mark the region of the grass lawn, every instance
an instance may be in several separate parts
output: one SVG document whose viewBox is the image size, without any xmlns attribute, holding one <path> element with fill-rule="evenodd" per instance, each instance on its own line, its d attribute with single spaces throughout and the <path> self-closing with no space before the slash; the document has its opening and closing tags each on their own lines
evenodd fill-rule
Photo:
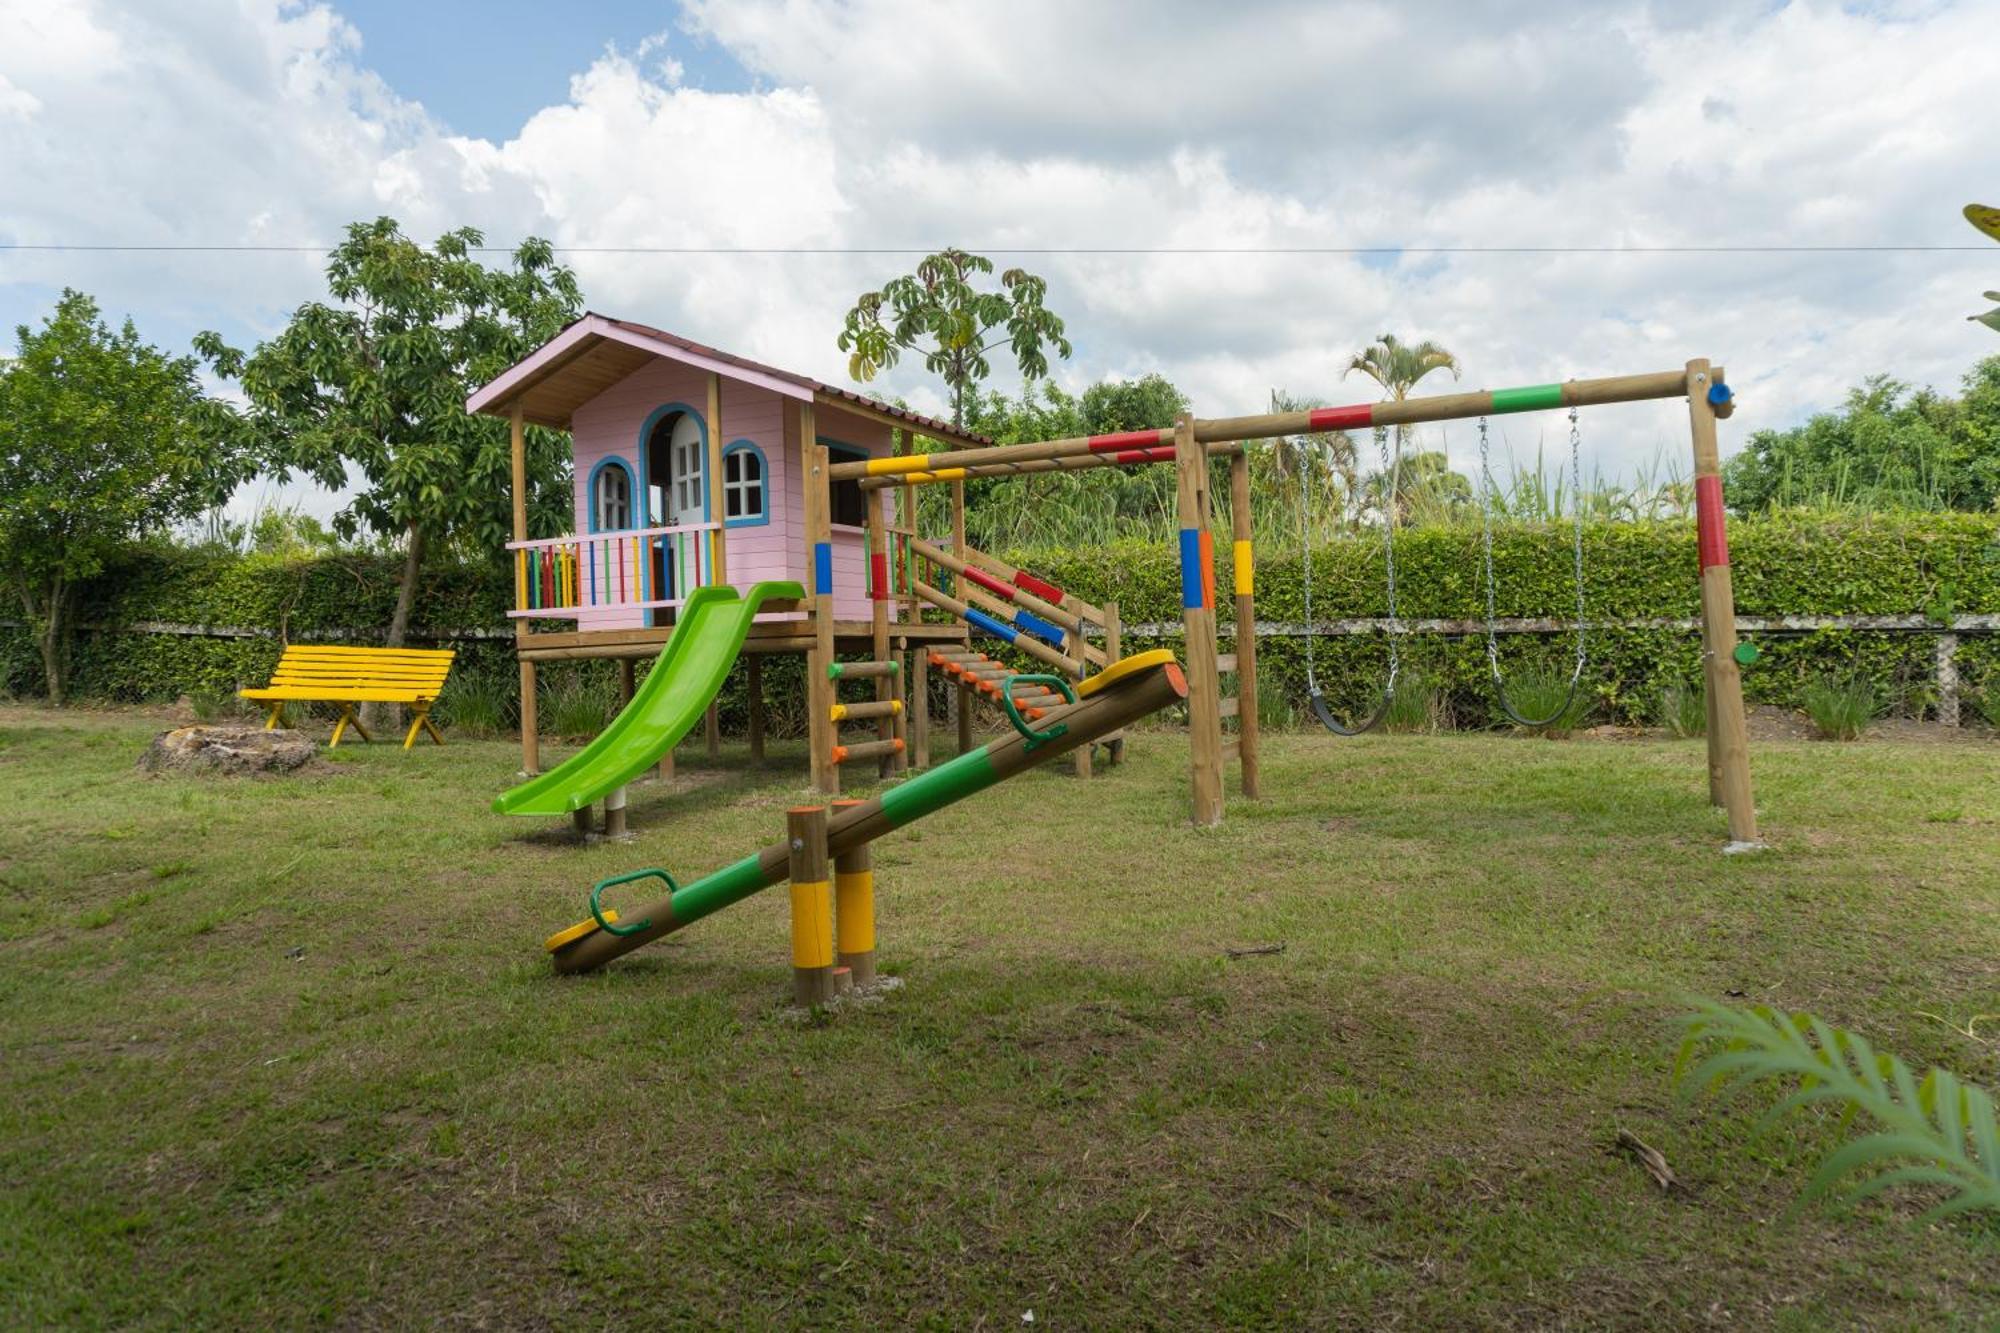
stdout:
<svg viewBox="0 0 2000 1333">
<path fill-rule="evenodd" d="M 646 864 L 694 875 L 774 840 L 805 788 L 797 753 L 758 772 L 739 759 L 634 789 L 634 843 L 578 847 L 550 827 L 486 812 L 518 763 L 511 743 L 342 749 L 321 771 L 270 781 L 148 779 L 133 764 L 157 717 L 0 709 L 0 1322 L 8 1326 L 626 1325 L 1023 1327 L 1220 1325 L 1982 1327 L 2000 1318 L 2000 1224 L 1971 1220 L 1920 1229 L 1921 1197 L 1787 1212 L 1839 1128 L 1811 1118 L 1760 1131 L 1757 1103 L 1680 1102 L 1669 1084 L 1677 996 L 1742 994 L 1846 1023 L 1908 1059 L 2000 1085 L 2000 1026 L 1966 1021 L 2000 1011 L 2000 744 L 1765 744 L 1753 756 L 1770 854 L 1725 859 L 1697 743 L 1267 736 L 1264 802 L 1235 799 L 1220 830 L 1187 828 L 1184 741 L 1141 731 L 1128 766 L 1088 783 L 1038 770 L 877 844 L 882 962 L 906 983 L 881 1001 L 804 1021 L 790 1013 L 785 894 L 768 892 L 589 978 L 552 979 L 539 941 L 580 916 L 592 880 Z M 1662 1150 L 1687 1187 L 1666 1195 L 1612 1143 L 1621 1126 Z"/>
</svg>

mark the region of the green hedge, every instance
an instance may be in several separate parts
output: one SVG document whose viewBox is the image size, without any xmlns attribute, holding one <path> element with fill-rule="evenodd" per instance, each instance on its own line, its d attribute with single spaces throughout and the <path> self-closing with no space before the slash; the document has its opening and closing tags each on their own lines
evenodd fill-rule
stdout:
<svg viewBox="0 0 2000 1333">
<path fill-rule="evenodd" d="M 305 561 L 142 546 L 88 586 L 72 672 L 78 696 L 130 702 L 225 694 L 267 678 L 284 638 L 368 642 L 390 618 L 400 564 L 394 556 L 345 555 Z M 1742 615 L 1959 615 L 2000 612 L 2000 518 L 1957 514 L 1739 519 L 1731 527 L 1737 605 Z M 1913 714 L 1931 704 L 1933 635 L 1859 631 L 1758 634 L 1765 658 L 1745 674 L 1751 699 L 1788 705 L 1805 682 L 1821 674 L 1862 674 Z M 1692 617 L 1699 613 L 1694 533 L 1689 523 L 1601 524 L 1586 531 L 1587 594 L 1592 619 Z M 487 564 L 438 564 L 430 569 L 413 615 L 414 643 L 447 642 L 461 652 L 460 677 L 512 680 L 513 664 L 504 608 L 511 591 L 507 571 Z M 1179 622 L 1179 573 L 1165 545 L 1129 543 L 1081 550 L 1029 550 L 1012 558 L 1092 602 L 1116 599 L 1127 624 Z M 1664 683 L 1698 678 L 1695 637 L 1668 630 L 1593 633 L 1588 683 L 1605 716 L 1625 720 L 1649 715 Z M 1398 537 L 1399 612 L 1409 618 L 1478 619 L 1484 611 L 1478 531 L 1437 527 Z M 1496 534 L 1500 616 L 1565 618 L 1572 601 L 1568 528 L 1513 527 Z M 1380 543 L 1366 537 L 1331 544 L 1313 553 L 1315 616 L 1323 620 L 1385 615 Z M 1411 636 L 1404 662 L 1442 691 L 1461 724 L 1483 724 L 1492 713 L 1483 642 L 1477 637 Z M 1351 710 L 1371 699 L 1384 671 L 1385 646 L 1380 636 L 1323 638 L 1314 647 L 1316 674 L 1329 696 Z M 1260 555 L 1256 579 L 1260 620 L 1303 622 L 1302 557 L 1283 552 Z M 1260 643 L 1260 680 L 1273 706 L 1304 706 L 1304 651 L 1297 639 L 1269 638 Z M 797 659 L 773 658 L 765 674 L 774 735 L 803 730 Z M 40 662 L 23 627 L 0 627 L 0 682 L 17 694 L 39 693 Z M 1567 638 L 1506 636 L 1501 646 L 1510 671 L 1538 663 L 1567 673 Z M 1992 635 L 1965 638 L 1958 661 L 1967 688 L 1981 689 L 2000 656 Z M 257 630 L 270 637 L 238 638 L 132 632 L 145 622 Z M 721 701 L 725 728 L 741 728 L 747 709 L 740 671 Z M 609 663 L 546 669 L 549 681 L 609 679 Z M 1226 542 L 1217 587 L 1230 587 Z"/>
</svg>

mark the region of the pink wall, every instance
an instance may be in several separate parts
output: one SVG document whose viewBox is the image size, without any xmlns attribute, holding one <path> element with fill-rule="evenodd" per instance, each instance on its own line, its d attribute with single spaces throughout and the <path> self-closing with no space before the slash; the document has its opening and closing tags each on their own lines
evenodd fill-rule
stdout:
<svg viewBox="0 0 2000 1333">
<path fill-rule="evenodd" d="M 811 565 L 804 538 L 796 401 L 771 391 L 725 378 L 722 383 L 721 406 L 723 447 L 747 438 L 761 448 L 766 462 L 768 523 L 725 529 L 729 580 L 740 589 L 762 580 L 794 579 L 811 588 Z M 642 512 L 641 433 L 657 408 L 681 403 L 698 418 L 706 417 L 707 373 L 660 357 L 576 409 L 571 422 L 575 479 L 575 533 L 589 533 L 590 518 L 589 482 L 593 471 L 604 458 L 616 456 L 632 470 L 635 486 L 634 525 L 648 525 Z M 835 614 L 841 619 L 866 619 L 871 612 L 865 585 L 864 541 L 860 527 L 834 529 Z M 882 457 L 890 452 L 890 429 L 836 408 L 816 408 L 817 429 L 823 443 L 832 440 Z M 581 613 L 577 626 L 584 630 L 626 628 L 645 623 L 643 611 L 608 609 Z M 893 513 L 890 490 L 875 492 L 887 518 Z M 624 568 L 628 579 L 634 574 L 628 559 Z"/>
</svg>

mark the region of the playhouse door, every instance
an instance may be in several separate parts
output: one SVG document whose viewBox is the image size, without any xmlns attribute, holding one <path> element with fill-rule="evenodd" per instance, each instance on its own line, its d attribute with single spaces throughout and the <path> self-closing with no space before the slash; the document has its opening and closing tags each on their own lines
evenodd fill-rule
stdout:
<svg viewBox="0 0 2000 1333">
<path fill-rule="evenodd" d="M 675 419 L 663 449 L 655 448 L 650 468 L 657 523 L 671 527 L 699 523 L 705 520 L 705 474 L 706 452 L 699 421 L 685 412 Z M 683 601 L 697 585 L 696 553 L 700 545 L 699 534 L 676 534 L 655 539 L 653 555 L 655 596 Z"/>
</svg>

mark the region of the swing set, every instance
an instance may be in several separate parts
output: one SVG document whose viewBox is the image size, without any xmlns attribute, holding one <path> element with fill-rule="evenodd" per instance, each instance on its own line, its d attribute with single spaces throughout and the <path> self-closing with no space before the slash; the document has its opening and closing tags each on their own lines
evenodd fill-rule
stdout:
<svg viewBox="0 0 2000 1333">
<path fill-rule="evenodd" d="M 1282 435 L 1371 426 L 1391 504 L 1400 480 L 1401 448 L 1390 449 L 1389 434 L 1393 426 L 1467 419 L 1478 420 L 1485 647 L 1496 705 L 1511 722 L 1528 729 L 1547 726 L 1572 709 L 1588 664 L 1586 575 L 1583 549 L 1580 407 L 1686 396 L 1689 407 L 1694 469 L 1711 801 L 1727 810 L 1731 851 L 1759 847 L 1748 766 L 1747 741 L 1715 422 L 1733 412 L 1733 398 L 1721 369 L 1694 359 L 1683 370 L 1321 409 L 1266 419 L 1286 423 Z M 1490 468 L 1489 417 L 1511 413 L 1567 409 L 1570 477 L 1573 497 L 1572 572 L 1576 604 L 1573 664 L 1561 703 L 1542 718 L 1524 715 L 1510 697 L 1499 657 L 1493 536 L 1494 484 Z M 1327 730 L 1342 737 L 1360 736 L 1378 727 L 1390 712 L 1401 673 L 1400 639 L 1407 633 L 1398 611 L 1393 514 L 1385 513 L 1382 528 L 1386 601 L 1387 673 L 1374 705 L 1355 720 L 1342 720 L 1331 707 L 1315 674 L 1312 541 L 1302 504 L 1307 685 L 1313 713 Z"/>
<path fill-rule="evenodd" d="M 1578 410 L 1573 406 L 1568 410 L 1571 494 L 1578 499 L 1573 508 L 1573 577 L 1576 605 L 1574 662 L 1561 701 L 1544 716 L 1532 719 L 1519 711 L 1508 695 L 1497 646 L 1496 581 L 1492 549 L 1494 483 L 1491 475 L 1488 421 L 1483 415 L 1478 422 L 1482 524 L 1482 571 L 1485 608 L 1485 648 L 1497 707 L 1515 725 L 1532 730 L 1550 725 L 1566 715 L 1574 703 L 1588 663 L 1580 456 L 1581 444 Z M 1307 472 L 1301 468 L 1301 528 L 1305 554 L 1303 582 L 1304 604 L 1308 633 L 1305 637 L 1308 696 L 1313 712 L 1325 729 L 1339 737 L 1356 737 L 1372 731 L 1385 720 L 1393 704 L 1401 667 L 1399 641 L 1405 633 L 1398 616 L 1393 514 L 1385 512 L 1382 525 L 1387 614 L 1388 660 L 1386 679 L 1373 708 L 1360 721 L 1344 722 L 1335 715 L 1317 681 L 1314 655 L 1313 574 Z M 1391 455 L 1388 427 L 1378 425 L 1373 429 L 1390 508 L 1400 492 L 1401 441 Z"/>
</svg>

